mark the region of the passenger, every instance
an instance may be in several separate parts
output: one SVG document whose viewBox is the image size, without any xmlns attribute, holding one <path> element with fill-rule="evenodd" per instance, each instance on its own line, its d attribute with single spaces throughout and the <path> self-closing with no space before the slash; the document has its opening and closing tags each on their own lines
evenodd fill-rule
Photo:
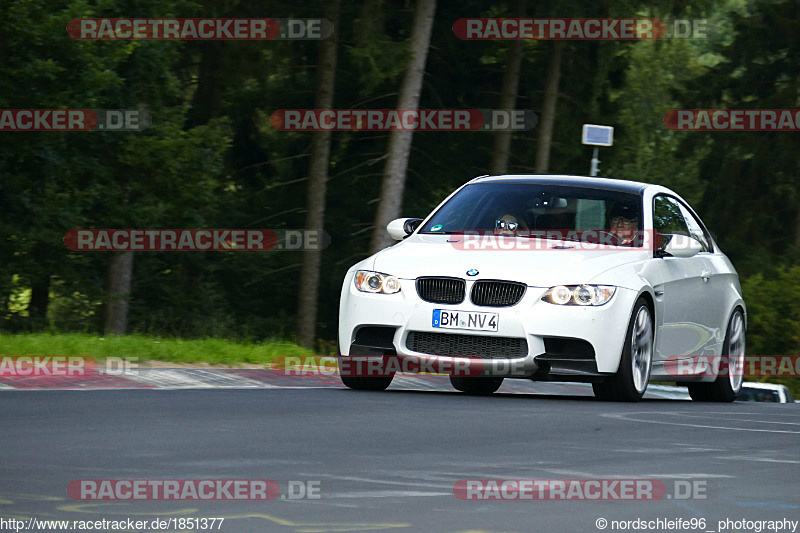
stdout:
<svg viewBox="0 0 800 533">
<path fill-rule="evenodd" d="M 635 207 L 625 204 L 617 203 L 611 211 L 609 217 L 608 232 L 615 235 L 619 239 L 619 243 L 612 243 L 614 244 L 629 245 L 633 244 L 637 236 L 637 231 L 639 228 L 639 212 Z"/>
</svg>

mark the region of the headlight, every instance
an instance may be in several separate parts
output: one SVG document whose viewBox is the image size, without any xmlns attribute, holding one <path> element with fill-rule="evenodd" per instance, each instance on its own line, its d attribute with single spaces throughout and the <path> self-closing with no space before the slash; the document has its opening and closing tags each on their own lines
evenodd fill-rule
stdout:
<svg viewBox="0 0 800 533">
<path fill-rule="evenodd" d="M 400 280 L 394 276 L 377 272 L 367 271 L 357 271 L 354 280 L 356 288 L 360 291 L 371 293 L 394 294 L 401 290 Z"/>
<path fill-rule="evenodd" d="M 566 286 L 561 285 L 550 288 L 541 299 L 551 304 L 564 305 L 595 306 L 601 306 L 608 302 L 614 294 L 616 288 L 612 286 L 594 285 L 588 285 Z"/>
</svg>

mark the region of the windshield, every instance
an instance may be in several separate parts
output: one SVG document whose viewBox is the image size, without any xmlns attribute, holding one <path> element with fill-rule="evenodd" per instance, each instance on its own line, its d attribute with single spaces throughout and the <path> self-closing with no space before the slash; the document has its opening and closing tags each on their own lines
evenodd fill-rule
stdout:
<svg viewBox="0 0 800 533">
<path fill-rule="evenodd" d="M 547 230 L 557 230 L 572 240 L 583 240 L 583 235 L 597 235 L 597 231 L 622 234 L 626 231 L 634 232 L 642 229 L 642 201 L 640 195 L 607 190 L 555 185 L 547 185 L 528 183 L 489 183 L 473 183 L 466 186 L 441 207 L 419 232 L 426 234 L 446 234 L 478 231 L 479 232 L 512 233 L 517 236 L 547 236 Z"/>
</svg>

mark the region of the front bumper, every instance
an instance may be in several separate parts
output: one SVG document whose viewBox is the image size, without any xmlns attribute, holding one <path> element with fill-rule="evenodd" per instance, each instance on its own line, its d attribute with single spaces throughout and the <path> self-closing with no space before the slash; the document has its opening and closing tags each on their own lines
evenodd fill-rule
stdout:
<svg viewBox="0 0 800 533">
<path fill-rule="evenodd" d="M 464 342 L 477 341 L 477 345 L 496 345 L 504 339 L 523 339 L 524 350 L 507 357 L 493 353 L 490 357 L 471 353 L 458 355 L 480 355 L 487 374 L 499 376 L 585 381 L 617 371 L 631 313 L 638 294 L 632 290 L 618 287 L 615 294 L 607 304 L 595 307 L 559 306 L 540 300 L 549 287 L 528 286 L 520 302 L 510 307 L 487 307 L 474 305 L 468 297 L 460 304 L 441 304 L 424 301 L 418 296 L 414 279 L 401 279 L 402 291 L 392 295 L 363 293 L 356 289 L 353 282 L 354 272 L 349 272 L 342 287 L 339 317 L 339 346 L 342 355 L 387 355 L 412 356 L 429 355 L 433 350 L 415 351 L 410 344 L 420 349 L 419 334 L 424 334 L 427 339 L 442 339 L 442 335 L 479 336 L 484 339 L 468 339 Z M 498 331 L 493 332 L 445 329 L 433 327 L 432 318 L 435 309 L 471 312 L 493 312 L 498 314 Z M 467 280 L 466 293 L 470 295 L 472 280 Z M 431 356 L 452 358 L 455 353 L 441 354 Z M 454 346 L 463 346 L 460 340 L 453 337 Z"/>
</svg>

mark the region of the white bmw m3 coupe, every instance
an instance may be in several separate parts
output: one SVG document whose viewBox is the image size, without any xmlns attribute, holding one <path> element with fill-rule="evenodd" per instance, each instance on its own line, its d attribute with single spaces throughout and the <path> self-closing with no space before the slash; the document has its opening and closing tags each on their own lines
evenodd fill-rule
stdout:
<svg viewBox="0 0 800 533">
<path fill-rule="evenodd" d="M 637 402 L 643 395 L 650 380 L 686 383 L 692 398 L 699 401 L 733 401 L 741 387 L 744 363 L 746 314 L 737 272 L 688 203 L 667 187 L 637 182 L 572 176 L 511 175 L 476 177 L 452 193 L 425 219 L 397 219 L 386 228 L 398 242 L 349 268 L 341 292 L 338 335 L 340 372 L 343 383 L 353 389 L 382 390 L 389 386 L 396 371 L 446 370 L 455 389 L 472 394 L 491 394 L 500 387 L 504 378 L 590 382 L 598 399 Z M 377 372 L 352 371 L 358 358 L 394 360 L 395 365 L 369 367 Z M 415 359 L 417 367 L 404 363 Z"/>
</svg>

